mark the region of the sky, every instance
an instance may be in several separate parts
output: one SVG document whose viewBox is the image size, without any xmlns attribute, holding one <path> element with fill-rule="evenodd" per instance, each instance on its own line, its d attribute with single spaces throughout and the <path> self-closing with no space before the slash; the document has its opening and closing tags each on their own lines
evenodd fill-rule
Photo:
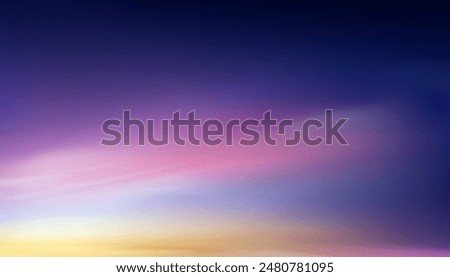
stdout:
<svg viewBox="0 0 450 277">
<path fill-rule="evenodd" d="M 132 1 L 2 1 L 0 10 L 0 256 L 396 256 L 448 256 L 450 252 L 450 148 L 447 144 L 450 138 L 450 31 L 449 11 L 434 3 L 398 5 L 379 2 L 375 5 L 347 3 L 295 4 L 283 1 L 230 1 L 224 2 Z M 194 109 L 201 119 L 261 118 L 268 109 L 276 119 L 290 118 L 300 121 L 310 118 L 323 118 L 325 109 L 333 109 L 336 117 L 349 118 L 342 130 L 350 145 L 274 147 L 262 143 L 251 147 L 227 146 L 102 146 L 102 122 L 110 118 L 120 118 L 124 109 L 130 110 L 135 118 L 156 120 L 170 117 L 178 109 L 185 115 Z"/>
</svg>

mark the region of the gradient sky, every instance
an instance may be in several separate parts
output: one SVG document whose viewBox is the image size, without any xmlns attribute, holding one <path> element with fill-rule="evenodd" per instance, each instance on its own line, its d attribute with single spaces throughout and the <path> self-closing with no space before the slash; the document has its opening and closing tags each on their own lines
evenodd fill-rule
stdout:
<svg viewBox="0 0 450 277">
<path fill-rule="evenodd" d="M 157 1 L 11 1 L 0 6 L 0 256 L 35 256 L 253 256 L 268 255 L 435 256 L 450 255 L 450 124 L 450 11 L 428 1 L 425 6 L 384 4 L 338 4 L 306 5 L 277 1 L 263 3 L 234 1 L 224 3 Z M 223 119 L 259 117 L 270 108 L 274 117 L 304 120 L 312 117 L 323 118 L 323 110 L 333 108 L 337 117 L 347 117 L 349 121 L 342 130 L 351 146 L 288 147 L 260 145 L 253 147 L 180 147 L 173 145 L 162 147 L 101 147 L 101 123 L 108 118 L 120 118 L 123 109 L 130 109 L 134 117 L 155 119 L 168 118 L 176 109 L 186 113 L 195 109 L 198 117 Z"/>
</svg>

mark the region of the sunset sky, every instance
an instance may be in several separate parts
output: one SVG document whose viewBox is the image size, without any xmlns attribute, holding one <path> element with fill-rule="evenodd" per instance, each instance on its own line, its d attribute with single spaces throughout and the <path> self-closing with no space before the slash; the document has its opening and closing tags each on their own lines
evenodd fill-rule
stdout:
<svg viewBox="0 0 450 277">
<path fill-rule="evenodd" d="M 439 7 L 381 5 L 377 6 L 335 4 L 305 5 L 276 1 L 212 3 L 195 1 L 190 4 L 168 1 L 16 1 L 0 5 L 0 256 L 411 256 L 450 256 L 450 127 L 450 23 L 447 12 Z M 193 109 L 201 119 L 259 118 L 269 109 L 275 117 L 296 119 L 323 118 L 324 109 L 333 109 L 336 117 L 350 118 L 342 130 L 350 145 L 275 147 L 261 143 L 253 147 L 231 146 L 102 146 L 102 121 L 111 118 L 120 118 L 124 109 L 130 110 L 136 118 L 161 120 L 179 109 L 184 116 Z"/>
</svg>

